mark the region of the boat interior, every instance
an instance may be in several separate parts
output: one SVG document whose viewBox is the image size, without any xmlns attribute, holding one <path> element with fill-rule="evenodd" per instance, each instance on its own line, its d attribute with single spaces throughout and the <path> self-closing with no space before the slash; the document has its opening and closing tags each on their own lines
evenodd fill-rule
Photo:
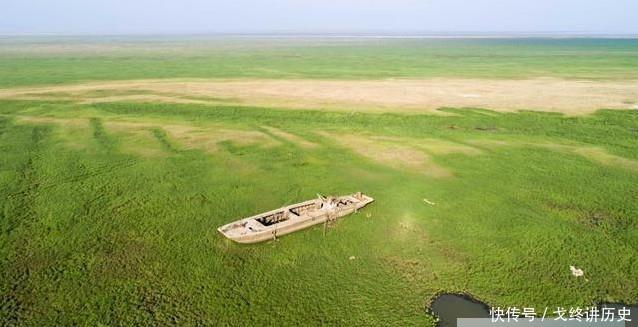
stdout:
<svg viewBox="0 0 638 327">
<path fill-rule="evenodd" d="M 287 221 L 288 219 L 302 216 L 315 211 L 323 209 L 326 202 L 318 200 L 308 204 L 305 204 L 290 208 L 254 219 L 265 226 L 271 226 L 281 222 Z M 336 204 L 336 208 L 343 208 L 353 204 L 354 201 L 347 199 L 342 198 L 337 200 Z"/>
<path fill-rule="evenodd" d="M 269 215 L 260 217 L 255 219 L 263 225 L 266 226 L 270 226 L 287 220 L 291 217 L 284 211 L 280 211 Z"/>
<path fill-rule="evenodd" d="M 360 195 L 352 197 L 327 197 L 320 196 L 315 200 L 306 202 L 279 210 L 260 216 L 224 226 L 220 230 L 225 233 L 234 234 L 241 234 L 250 231 L 256 232 L 264 229 L 264 227 L 269 227 L 299 217 L 307 216 L 322 209 L 328 211 L 336 209 L 344 209 L 355 204 L 362 199 Z"/>
</svg>

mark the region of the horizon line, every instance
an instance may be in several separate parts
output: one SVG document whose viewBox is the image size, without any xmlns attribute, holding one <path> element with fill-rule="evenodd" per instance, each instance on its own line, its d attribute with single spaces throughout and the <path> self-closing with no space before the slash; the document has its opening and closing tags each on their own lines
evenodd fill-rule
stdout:
<svg viewBox="0 0 638 327">
<path fill-rule="evenodd" d="M 156 32 L 88 33 L 22 32 L 0 32 L 0 37 L 181 37 L 239 37 L 288 38 L 392 38 L 400 39 L 455 38 L 582 38 L 638 38 L 638 32 L 599 32 L 577 31 L 399 31 L 395 32 L 381 31 L 321 31 L 313 32 L 291 31 L 247 32 L 207 32 L 203 31 L 181 32 Z"/>
</svg>

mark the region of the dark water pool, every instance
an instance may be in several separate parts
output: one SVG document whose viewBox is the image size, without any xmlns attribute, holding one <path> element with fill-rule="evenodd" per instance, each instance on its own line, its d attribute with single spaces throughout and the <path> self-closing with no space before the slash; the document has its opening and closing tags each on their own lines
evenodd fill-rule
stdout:
<svg viewBox="0 0 638 327">
<path fill-rule="evenodd" d="M 431 307 L 432 312 L 439 318 L 439 327 L 457 327 L 457 318 L 490 318 L 489 307 L 483 303 L 472 299 L 466 296 L 453 294 L 443 294 L 436 298 Z M 625 307 L 631 310 L 630 321 L 625 324 L 626 327 L 638 327 L 638 306 L 613 303 L 604 303 L 599 306 L 601 307 L 614 308 L 616 313 L 621 308 Z"/>
<path fill-rule="evenodd" d="M 631 319 L 631 321 L 629 322 L 625 322 L 625 327 L 638 327 L 638 305 L 629 305 L 614 303 L 604 303 L 600 305 L 600 307 L 615 308 L 614 312 L 617 313 L 618 309 L 625 308 L 630 309 L 630 315 L 629 319 Z"/>
<path fill-rule="evenodd" d="M 457 327 L 457 318 L 490 318 L 489 308 L 486 304 L 473 300 L 466 296 L 451 294 L 443 294 L 436 298 L 431 307 L 432 312 L 439 318 L 439 327 Z"/>
</svg>

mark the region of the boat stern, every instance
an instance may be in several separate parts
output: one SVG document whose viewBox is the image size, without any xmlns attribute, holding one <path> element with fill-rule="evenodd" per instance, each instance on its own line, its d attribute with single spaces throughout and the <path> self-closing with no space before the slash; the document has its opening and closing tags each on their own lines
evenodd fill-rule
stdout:
<svg viewBox="0 0 638 327">
<path fill-rule="evenodd" d="M 239 243 L 253 243 L 262 239 L 262 234 L 266 234 L 269 232 L 264 230 L 264 226 L 258 222 L 253 219 L 248 219 L 236 222 L 221 226 L 217 229 L 223 236 L 229 239 Z"/>
</svg>

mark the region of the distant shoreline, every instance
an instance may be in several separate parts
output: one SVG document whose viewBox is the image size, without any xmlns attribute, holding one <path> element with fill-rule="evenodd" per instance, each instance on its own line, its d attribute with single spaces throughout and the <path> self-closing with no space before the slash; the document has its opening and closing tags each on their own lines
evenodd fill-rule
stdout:
<svg viewBox="0 0 638 327">
<path fill-rule="evenodd" d="M 383 33 L 291 33 L 281 32 L 283 33 L 140 33 L 118 34 L 79 34 L 35 33 L 0 33 L 1 38 L 57 37 L 64 38 L 106 38 L 111 37 L 134 38 L 249 38 L 272 39 L 531 39 L 535 38 L 542 39 L 638 39 L 638 34 L 606 34 L 569 32 L 561 33 L 554 33 L 550 32 L 544 33 L 537 32 L 523 33 L 474 33 L 470 32 L 464 33 L 407 33 L 403 34 Z"/>
</svg>

